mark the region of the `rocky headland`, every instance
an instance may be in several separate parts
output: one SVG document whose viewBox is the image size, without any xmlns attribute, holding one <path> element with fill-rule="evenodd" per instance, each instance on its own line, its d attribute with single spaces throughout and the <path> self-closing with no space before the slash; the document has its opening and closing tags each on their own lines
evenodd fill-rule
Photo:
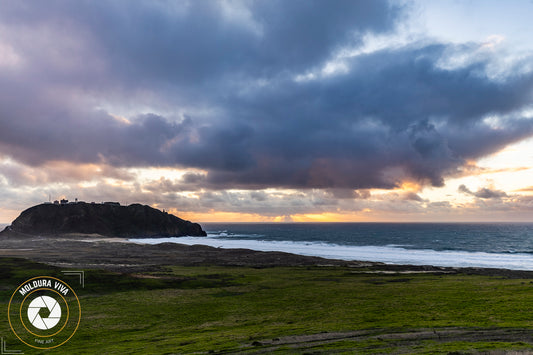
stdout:
<svg viewBox="0 0 533 355">
<path fill-rule="evenodd" d="M 0 236 L 14 235 L 19 236 L 56 236 L 77 234 L 84 235 L 99 235 L 109 237 L 116 237 L 127 238 L 165 236 L 171 237 L 184 236 L 206 236 L 206 233 L 199 224 L 188 221 L 146 205 L 134 204 L 127 206 L 123 206 L 118 203 L 95 203 L 75 202 L 77 203 L 53 204 L 49 203 L 37 205 L 23 211 L 4 231 L 0 232 Z"/>
</svg>

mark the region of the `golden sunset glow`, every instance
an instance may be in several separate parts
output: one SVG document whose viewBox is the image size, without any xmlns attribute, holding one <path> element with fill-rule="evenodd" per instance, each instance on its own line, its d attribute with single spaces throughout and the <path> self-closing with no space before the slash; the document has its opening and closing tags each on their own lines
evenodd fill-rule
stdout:
<svg viewBox="0 0 533 355">
<path fill-rule="evenodd" d="M 272 217 L 255 214 L 232 212 L 223 212 L 211 211 L 204 213 L 197 213 L 184 211 L 180 211 L 176 209 L 170 209 L 168 212 L 184 219 L 200 222 L 227 223 L 246 223 L 248 222 L 265 223 L 286 222 L 283 216 L 276 216 Z"/>
<path fill-rule="evenodd" d="M 234 1 L 189 2 L 184 12 L 177 11 L 178 5 L 143 2 L 130 6 L 104 6 L 97 12 L 92 3 L 82 3 L 76 11 L 59 3 L 17 7 L 8 2 L 0 6 L 0 201 L 0 223 L 9 223 L 17 213 L 32 205 L 62 198 L 90 202 L 116 201 L 123 204 L 140 203 L 177 213 L 180 217 L 201 222 L 275 222 L 442 221 L 529 221 L 533 206 L 533 70 L 527 63 L 533 61 L 532 22 L 522 16 L 533 9 L 533 3 L 516 6 L 482 2 L 392 1 L 374 0 L 361 7 L 358 2 L 320 3 L 328 8 L 326 15 L 307 19 L 296 5 L 263 13 L 259 3 Z M 150 24 L 156 17 L 159 23 L 148 31 L 137 31 L 136 23 Z M 191 25 L 208 14 L 210 20 L 192 31 Z M 484 16 L 464 17 L 478 6 Z M 313 34 L 300 29 L 311 27 L 317 30 Z M 279 6 L 267 1 L 263 6 Z M 63 19 L 69 19 L 67 32 Z"/>
</svg>

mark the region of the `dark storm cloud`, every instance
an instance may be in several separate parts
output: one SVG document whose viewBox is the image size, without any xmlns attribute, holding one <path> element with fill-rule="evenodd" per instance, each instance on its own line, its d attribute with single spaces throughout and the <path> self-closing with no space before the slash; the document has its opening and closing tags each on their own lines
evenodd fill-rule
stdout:
<svg viewBox="0 0 533 355">
<path fill-rule="evenodd" d="M 438 67 L 436 63 L 446 50 L 446 46 L 429 46 L 379 52 L 350 60 L 350 73 L 301 83 L 290 80 L 247 94 L 246 100 L 232 102 L 232 107 L 241 107 L 234 122 L 247 122 L 254 130 L 246 154 L 255 155 L 254 164 L 238 171 L 213 171 L 210 177 L 211 181 L 221 184 L 271 183 L 290 187 L 339 187 L 362 188 L 375 187 L 390 188 L 399 185 L 404 179 L 441 186 L 445 175 L 452 174 L 467 161 L 492 153 L 511 143 L 529 136 L 533 133 L 532 121 L 520 116 L 519 111 L 530 104 L 533 75 L 511 76 L 496 80 L 489 77 L 486 70 L 490 57 L 459 69 L 448 70 Z M 483 120 L 490 115 L 502 116 L 502 127 L 493 128 Z"/>
<path fill-rule="evenodd" d="M 487 52 L 460 66 L 445 69 L 440 63 L 452 53 L 467 54 L 478 51 L 476 44 L 457 46 L 442 44 L 419 44 L 338 59 L 341 50 L 358 48 L 365 34 L 391 31 L 404 15 L 403 9 L 390 7 L 387 1 L 287 1 L 221 2 L 208 1 L 168 2 L 138 1 L 80 2 L 52 1 L 31 4 L 19 1 L 0 4 L 0 47 L 11 48 L 19 59 L 8 66 L 0 60 L 0 152 L 33 166 L 55 161 L 110 164 L 117 167 L 134 166 L 168 166 L 200 168 L 208 174 L 187 174 L 176 189 L 209 188 L 261 188 L 272 187 L 356 189 L 397 187 L 406 180 L 439 186 L 469 160 L 476 159 L 533 134 L 533 122 L 519 113 L 531 105 L 533 74 L 511 68 L 497 78 L 488 74 L 494 58 Z M 328 61 L 340 61 L 345 69 L 329 75 L 321 71 Z M 112 115 L 127 107 L 129 123 Z M 499 116 L 500 126 L 496 127 L 485 120 L 489 116 Z M 263 196 L 257 195 L 252 198 L 260 202 Z"/>
<path fill-rule="evenodd" d="M 347 44 L 359 43 L 364 32 L 391 30 L 401 10 L 384 0 L 368 1 L 341 0 L 332 2 L 297 0 L 288 2 L 283 0 L 222 2 L 218 1 L 113 1 L 105 2 L 83 1 L 73 2 L 52 0 L 42 3 L 16 2 L 2 5 L 0 20 L 20 31 L 29 26 L 42 30 L 43 28 L 55 35 L 68 31 L 87 44 L 112 68 L 114 76 L 118 76 L 130 85 L 142 85 L 155 81 L 183 85 L 213 84 L 213 77 L 233 75 L 238 73 L 255 77 L 278 75 L 282 70 L 292 72 L 317 65 Z"/>
<path fill-rule="evenodd" d="M 0 148 L 2 152 L 13 155 L 26 163 L 38 165 L 49 160 L 57 160 L 72 161 L 82 163 L 107 163 L 120 166 L 169 164 L 165 152 L 165 146 L 169 140 L 176 142 L 180 141 L 187 130 L 188 120 L 181 123 L 170 122 L 156 115 L 146 115 L 138 117 L 135 124 L 125 124 L 114 119 L 104 112 L 95 112 L 90 115 L 84 115 L 82 120 L 71 121 L 71 117 L 59 115 L 43 122 L 35 121 L 20 121 L 15 117 L 2 122 L 2 130 L 0 130 Z"/>
</svg>

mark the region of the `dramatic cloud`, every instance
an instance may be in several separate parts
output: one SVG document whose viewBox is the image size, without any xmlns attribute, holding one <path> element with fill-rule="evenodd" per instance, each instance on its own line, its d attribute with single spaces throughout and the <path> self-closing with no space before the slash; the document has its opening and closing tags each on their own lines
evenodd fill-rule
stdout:
<svg viewBox="0 0 533 355">
<path fill-rule="evenodd" d="M 205 207 L 242 206 L 227 189 L 254 190 L 274 189 L 321 189 L 321 197 L 308 191 L 300 204 L 288 206 L 298 212 L 310 198 L 315 206 L 355 210 L 368 207 L 369 189 L 395 189 L 406 183 L 422 186 L 443 186 L 446 177 L 458 176 L 471 162 L 533 135 L 532 103 L 533 71 L 522 63 L 533 58 L 526 56 L 499 66 L 498 53 L 482 43 L 452 44 L 428 40 L 376 50 L 362 50 L 369 35 L 390 35 L 407 16 L 409 9 L 384 0 L 364 1 L 106 1 L 54 1 L 30 4 L 25 1 L 0 3 L 0 153 L 5 159 L 0 172 L 0 181 L 11 186 L 60 182 L 87 181 L 106 187 L 105 178 L 125 180 L 131 194 L 149 199 L 147 193 L 201 191 Z M 191 170 L 178 179 L 152 180 L 141 187 L 128 168 L 165 167 Z M 273 197 L 263 191 L 254 191 L 242 198 L 266 214 Z M 398 194 L 394 201 L 400 205 L 429 206 L 423 198 L 412 192 Z M 481 198 L 506 197 L 491 190 L 472 192 L 465 187 L 461 191 Z M 286 200 L 301 201 L 296 195 L 285 195 L 273 204 L 283 207 Z M 195 199 L 175 201 L 193 207 Z"/>
</svg>

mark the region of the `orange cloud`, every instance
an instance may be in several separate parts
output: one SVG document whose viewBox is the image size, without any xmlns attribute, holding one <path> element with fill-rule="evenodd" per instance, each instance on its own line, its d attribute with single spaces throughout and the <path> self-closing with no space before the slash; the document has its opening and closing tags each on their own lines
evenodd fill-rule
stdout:
<svg viewBox="0 0 533 355">
<path fill-rule="evenodd" d="M 422 186 L 418 183 L 411 181 L 404 181 L 400 186 L 400 190 L 402 190 L 408 192 L 412 192 L 416 193 L 421 191 L 422 190 Z"/>
<path fill-rule="evenodd" d="M 528 186 L 530 187 L 527 187 L 519 189 L 513 190 L 515 192 L 533 192 L 533 186 Z"/>
<path fill-rule="evenodd" d="M 251 222 L 261 223 L 276 222 L 283 222 L 287 221 L 285 216 L 266 216 L 258 214 L 248 213 L 230 212 L 216 211 L 212 210 L 208 212 L 194 212 L 180 211 L 173 208 L 168 210 L 168 212 L 184 219 L 200 223 L 205 223 L 209 222 L 216 223 L 228 223 Z"/>
<path fill-rule="evenodd" d="M 477 176 L 487 174 L 505 173 L 512 172 L 516 172 L 523 171 L 531 169 L 530 167 L 519 167 L 499 168 L 495 168 L 479 167 L 476 163 L 472 161 L 468 161 L 462 168 L 458 174 L 454 174 L 454 177 Z"/>
</svg>

